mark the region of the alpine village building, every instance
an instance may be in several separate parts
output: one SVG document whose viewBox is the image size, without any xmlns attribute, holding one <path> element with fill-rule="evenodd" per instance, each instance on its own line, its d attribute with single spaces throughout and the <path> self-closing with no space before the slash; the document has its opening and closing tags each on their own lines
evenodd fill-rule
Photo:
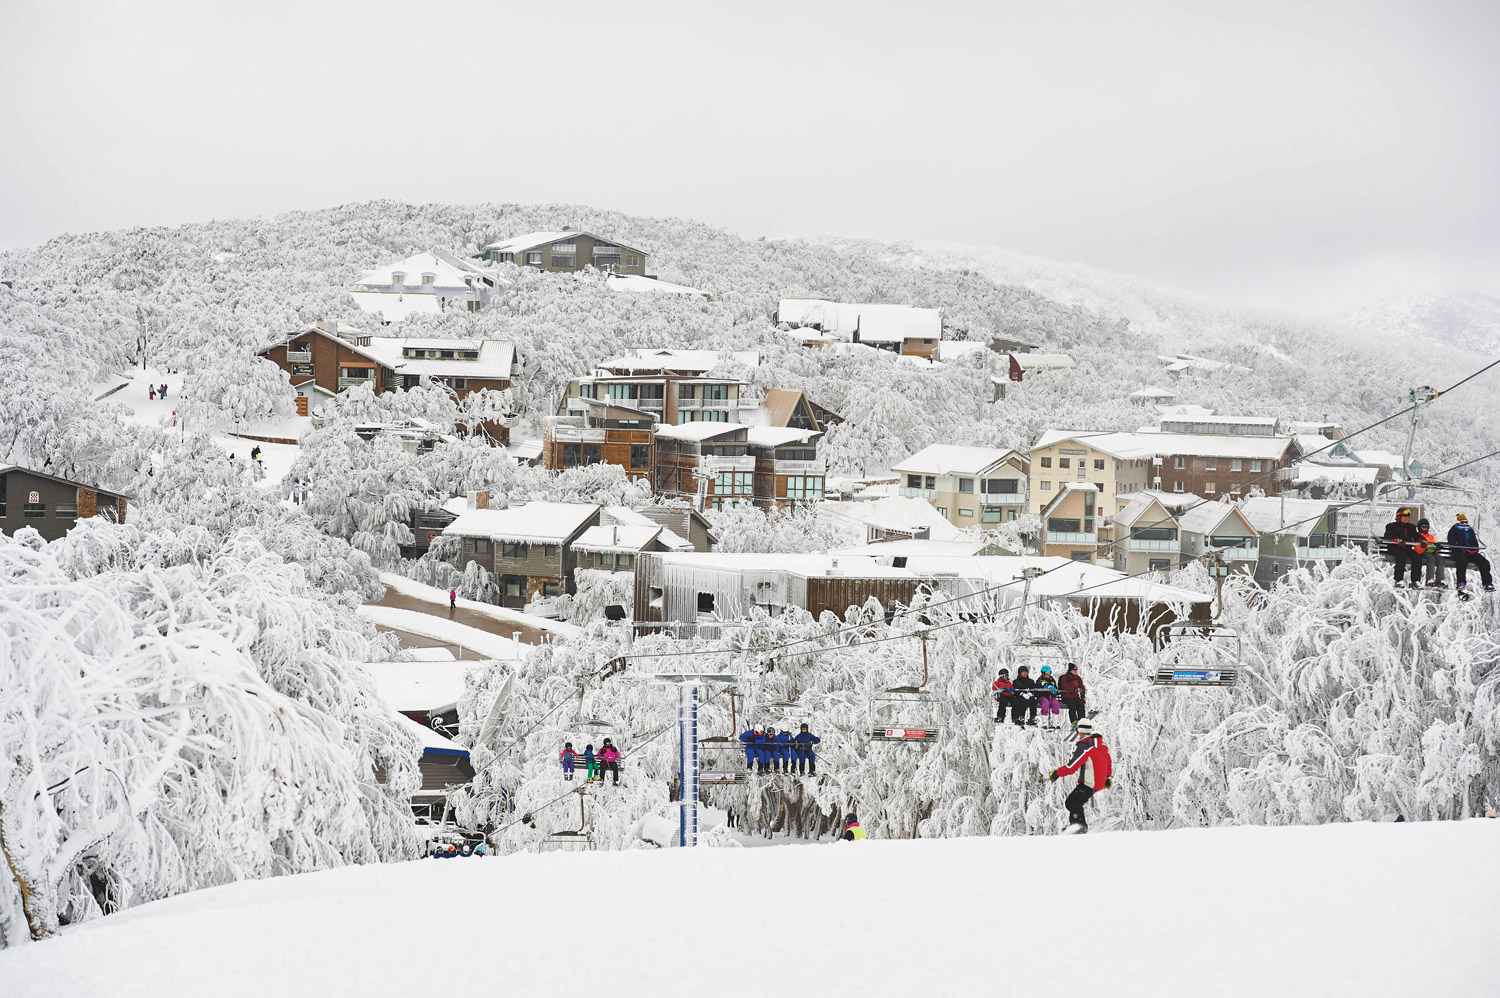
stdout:
<svg viewBox="0 0 1500 998">
<path fill-rule="evenodd" d="M 587 232 L 564 227 L 561 231 L 531 233 L 491 243 L 484 248 L 485 255 L 492 263 L 508 263 L 549 272 L 572 273 L 591 266 L 608 272 L 646 277 L 647 254 L 643 251 Z"/>
<path fill-rule="evenodd" d="M 81 519 L 102 516 L 122 524 L 126 521 L 127 496 L 41 472 L 12 465 L 0 465 L 0 531 L 10 536 L 23 527 L 33 527 L 47 542 L 61 538 Z"/>
</svg>

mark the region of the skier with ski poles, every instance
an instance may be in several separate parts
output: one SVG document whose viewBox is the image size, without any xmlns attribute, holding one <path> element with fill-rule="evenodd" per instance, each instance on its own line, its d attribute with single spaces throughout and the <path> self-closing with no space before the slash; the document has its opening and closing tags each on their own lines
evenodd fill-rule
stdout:
<svg viewBox="0 0 1500 998">
<path fill-rule="evenodd" d="M 1100 790 L 1110 789 L 1112 785 L 1112 761 L 1110 753 L 1101 736 L 1095 733 L 1093 722 L 1085 717 L 1074 726 L 1078 737 L 1073 755 L 1069 762 L 1048 773 L 1050 782 L 1055 782 L 1061 777 L 1079 773 L 1079 783 L 1067 797 L 1065 803 L 1069 817 L 1068 832 L 1086 833 L 1087 829 L 1084 806 Z"/>
</svg>

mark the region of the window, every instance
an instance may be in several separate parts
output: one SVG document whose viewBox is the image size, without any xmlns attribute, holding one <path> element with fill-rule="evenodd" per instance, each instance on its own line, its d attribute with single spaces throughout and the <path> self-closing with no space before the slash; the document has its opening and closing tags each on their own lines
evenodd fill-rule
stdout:
<svg viewBox="0 0 1500 998">
<path fill-rule="evenodd" d="M 1130 538 L 1140 540 L 1174 541 L 1178 539 L 1176 527 L 1132 527 L 1130 533 Z"/>
<path fill-rule="evenodd" d="M 1047 522 L 1047 530 L 1051 532 L 1066 533 L 1077 533 L 1082 532 L 1082 522 L 1080 518 L 1057 517 L 1050 517 Z"/>
<path fill-rule="evenodd" d="M 960 518 L 972 518 L 974 514 L 973 509 L 959 507 L 958 514 Z"/>
<path fill-rule="evenodd" d="M 624 265 L 628 267 L 636 267 L 640 265 L 640 257 L 626 256 Z"/>
<path fill-rule="evenodd" d="M 1019 479 L 989 479 L 982 482 L 983 492 L 988 495 L 1008 495 L 1013 496 L 1019 494 Z"/>
<path fill-rule="evenodd" d="M 1212 495 L 1216 493 L 1216 483 L 1213 481 L 1206 481 L 1204 484 L 1204 491 L 1206 495 Z"/>
<path fill-rule="evenodd" d="M 630 468 L 647 468 L 650 464 L 650 451 L 651 449 L 649 445 L 631 445 L 630 450 Z"/>
<path fill-rule="evenodd" d="M 1210 471 L 1217 471 L 1217 465 L 1216 458 L 1207 458 L 1205 461 L 1205 470 Z"/>
<path fill-rule="evenodd" d="M 929 476 L 925 476 L 925 489 L 934 490 L 936 486 L 935 476 Z"/>
<path fill-rule="evenodd" d="M 572 268 L 574 265 L 574 257 L 570 255 L 553 255 L 550 259 L 550 266 L 555 268 L 562 267 Z"/>
<path fill-rule="evenodd" d="M 1061 469 L 1069 469 L 1071 466 L 1071 459 L 1066 457 L 1061 457 L 1058 461 L 1058 467 Z"/>
<path fill-rule="evenodd" d="M 465 377 L 453 377 L 448 379 L 450 384 L 455 390 L 462 391 L 467 390 L 467 383 L 468 379 Z"/>
<path fill-rule="evenodd" d="M 1261 465 L 1261 461 L 1259 460 L 1252 459 L 1250 463 L 1250 472 L 1259 472 L 1262 470 Z"/>
<path fill-rule="evenodd" d="M 1093 469 L 1097 471 L 1105 470 L 1105 461 L 1102 459 L 1093 459 Z"/>
<path fill-rule="evenodd" d="M 492 540 L 485 538 L 471 538 L 470 543 L 471 549 L 474 554 L 487 556 L 492 553 Z"/>
<path fill-rule="evenodd" d="M 615 560 L 617 569 L 628 570 L 632 569 L 633 563 L 633 555 L 626 553 L 622 553 L 617 555 Z"/>
<path fill-rule="evenodd" d="M 1092 562 L 1092 552 L 1088 550 L 1074 550 L 1069 553 L 1070 560 L 1077 562 Z"/>
<path fill-rule="evenodd" d="M 559 584 L 555 582 L 543 582 L 541 586 L 541 595 L 544 597 L 554 597 L 559 595 Z"/>
<path fill-rule="evenodd" d="M 1101 496 L 1105 493 L 1105 483 L 1101 482 L 1094 483 L 1096 488 L 1099 492 Z"/>
<path fill-rule="evenodd" d="M 922 476 L 913 474 L 907 474 L 907 487 L 913 489 L 922 489 Z"/>
<path fill-rule="evenodd" d="M 514 262 L 514 252 L 505 252 L 499 254 L 499 262 L 512 263 Z"/>
<path fill-rule="evenodd" d="M 478 360 L 478 351 L 465 351 L 461 351 L 462 358 L 468 360 Z"/>
<path fill-rule="evenodd" d="M 717 495 L 742 495 L 747 496 L 753 494 L 753 472 L 722 472 L 715 475 L 713 492 Z"/>
<path fill-rule="evenodd" d="M 509 559 L 525 559 L 529 554 L 529 545 L 521 543 L 502 542 L 502 557 Z"/>
<path fill-rule="evenodd" d="M 1180 493 L 1184 492 L 1184 483 L 1181 479 L 1174 482 L 1174 492 Z"/>
<path fill-rule="evenodd" d="M 593 383 L 582 383 L 579 386 L 578 396 L 582 398 L 592 399 L 596 398 L 596 385 Z"/>
<path fill-rule="evenodd" d="M 1001 522 L 1001 511 L 998 509 L 986 509 L 982 511 L 981 522 L 986 523 L 997 523 Z"/>
<path fill-rule="evenodd" d="M 579 444 L 575 443 L 564 443 L 562 446 L 562 458 L 561 465 L 564 467 L 576 467 L 580 462 L 580 455 Z"/>
<path fill-rule="evenodd" d="M 974 480 L 967 478 L 959 478 L 958 491 L 964 494 L 970 494 L 974 493 Z"/>
<path fill-rule="evenodd" d="M 571 254 L 576 252 L 576 243 L 572 242 L 560 242 L 551 245 L 551 251 L 555 253 Z"/>
<path fill-rule="evenodd" d="M 715 612 L 715 597 L 713 593 L 698 592 L 696 598 L 697 612 L 701 614 L 711 614 Z"/>
<path fill-rule="evenodd" d="M 1040 466 L 1044 468 L 1052 468 L 1052 458 L 1049 456 L 1045 456 L 1040 458 Z"/>
<path fill-rule="evenodd" d="M 545 557 L 555 557 L 557 554 L 558 546 L 554 544 L 548 544 L 543 546 L 543 553 Z"/>
<path fill-rule="evenodd" d="M 504 579 L 504 589 L 506 597 L 521 598 L 525 595 L 524 589 L 525 581 L 525 577 L 507 576 Z"/>
<path fill-rule="evenodd" d="M 678 383 L 678 394 L 679 400 L 691 400 L 695 398 L 695 385 L 687 383 Z"/>
<path fill-rule="evenodd" d="M 708 384 L 703 386 L 702 394 L 702 398 L 706 400 L 728 400 L 728 385 L 724 384 Z"/>
<path fill-rule="evenodd" d="M 374 369 L 361 367 L 340 367 L 340 377 L 346 379 L 374 380 Z"/>
<path fill-rule="evenodd" d="M 707 421 L 728 422 L 728 411 L 721 409 L 704 411 L 702 414 L 703 421 Z"/>
<path fill-rule="evenodd" d="M 435 274 L 427 273 L 422 275 L 421 283 L 424 285 L 433 285 L 435 282 Z"/>
<path fill-rule="evenodd" d="M 601 463 L 602 459 L 601 450 L 601 445 L 593 443 L 585 443 L 581 445 L 580 463 L 586 466 Z"/>
<path fill-rule="evenodd" d="M 937 511 L 939 515 L 945 518 L 948 516 L 948 507 L 937 507 Z"/>
<path fill-rule="evenodd" d="M 1148 570 L 1154 572 L 1163 572 L 1171 570 L 1171 561 L 1168 559 L 1149 559 L 1148 564 Z"/>
<path fill-rule="evenodd" d="M 26 518 L 41 518 L 45 516 L 45 504 L 39 501 L 37 493 L 33 492 L 31 495 L 31 500 L 26 503 L 23 508 L 23 516 Z"/>
<path fill-rule="evenodd" d="M 677 415 L 677 424 L 685 424 L 692 421 L 692 412 L 679 411 Z"/>
<path fill-rule="evenodd" d="M 820 500 L 823 494 L 824 478 L 820 474 L 810 476 L 787 476 L 787 482 L 786 497 L 790 499 Z"/>
<path fill-rule="evenodd" d="M 1185 459 L 1180 456 L 1174 458 L 1173 468 L 1180 470 L 1185 468 Z"/>
<path fill-rule="evenodd" d="M 526 263 L 530 265 L 535 265 L 540 266 L 542 263 L 542 252 L 526 252 Z"/>
<path fill-rule="evenodd" d="M 1039 482 L 1040 491 L 1048 492 L 1052 490 L 1052 481 L 1044 480 Z"/>
<path fill-rule="evenodd" d="M 406 276 L 403 272 L 393 272 L 392 277 L 392 283 L 395 285 L 404 285 Z"/>
<path fill-rule="evenodd" d="M 1231 459 L 1230 468 L 1231 472 L 1238 472 L 1242 471 L 1242 459 Z"/>
</svg>

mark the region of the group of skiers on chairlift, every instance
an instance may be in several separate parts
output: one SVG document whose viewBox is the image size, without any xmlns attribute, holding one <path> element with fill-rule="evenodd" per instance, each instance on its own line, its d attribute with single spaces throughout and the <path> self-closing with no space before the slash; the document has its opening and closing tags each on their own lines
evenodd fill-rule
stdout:
<svg viewBox="0 0 1500 998">
<path fill-rule="evenodd" d="M 559 758 L 562 764 L 564 780 L 572 781 L 577 764 L 581 757 L 586 769 L 586 782 L 603 784 L 605 773 L 613 774 L 613 784 L 619 786 L 619 763 L 622 757 L 620 751 L 613 744 L 611 738 L 605 738 L 601 747 L 596 754 L 593 743 L 588 744 L 581 755 L 574 750 L 572 742 L 566 742 Z"/>
<path fill-rule="evenodd" d="M 1070 723 L 1075 724 L 1085 715 L 1086 690 L 1076 664 L 1068 663 L 1066 671 L 1061 677 L 1053 677 L 1051 666 L 1042 666 L 1037 677 L 1030 677 L 1029 666 L 1019 666 L 1013 680 L 1008 669 L 1002 667 L 991 688 L 997 704 L 996 723 L 1004 723 L 1008 710 L 1016 726 L 1038 726 L 1038 711 L 1045 722 L 1042 726 L 1051 729 L 1061 729 L 1060 708 L 1066 707 Z"/>
<path fill-rule="evenodd" d="M 816 746 L 822 740 L 810 732 L 808 724 L 803 723 L 796 735 L 786 730 L 777 731 L 774 727 L 751 726 L 738 736 L 743 745 L 746 769 L 761 773 L 791 773 L 816 775 Z"/>
<path fill-rule="evenodd" d="M 1453 524 L 1448 530 L 1446 542 L 1439 542 L 1431 531 L 1430 521 L 1424 517 L 1412 524 L 1410 507 L 1400 507 L 1395 519 L 1387 524 L 1382 538 L 1394 563 L 1394 581 L 1397 588 L 1402 587 L 1408 574 L 1410 588 L 1421 588 L 1424 569 L 1427 588 L 1446 589 L 1444 554 L 1454 563 L 1456 574 L 1456 587 L 1461 595 L 1467 595 L 1467 571 L 1471 564 L 1479 570 L 1483 589 L 1487 592 L 1495 592 L 1489 560 L 1480 553 L 1481 544 L 1465 513 L 1457 513 Z"/>
</svg>

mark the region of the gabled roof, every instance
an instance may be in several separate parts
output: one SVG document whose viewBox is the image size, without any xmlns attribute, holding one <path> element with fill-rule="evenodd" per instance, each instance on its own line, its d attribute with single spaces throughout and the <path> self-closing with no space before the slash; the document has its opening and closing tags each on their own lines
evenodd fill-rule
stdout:
<svg viewBox="0 0 1500 998">
<path fill-rule="evenodd" d="M 935 355 L 938 360 L 946 362 L 954 360 L 960 357 L 978 353 L 983 353 L 989 351 L 989 346 L 985 341 L 969 340 L 955 340 L 943 339 L 938 342 Z"/>
<path fill-rule="evenodd" d="M 664 528 L 654 524 L 644 525 L 612 525 L 593 526 L 586 530 L 573 542 L 572 547 L 576 550 L 595 552 L 624 553 L 638 552 L 643 549 L 660 535 Z"/>
<path fill-rule="evenodd" d="M 491 253 L 516 253 L 558 243 L 567 243 L 581 236 L 588 237 L 599 243 L 603 243 L 643 255 L 646 252 L 584 230 L 567 230 L 551 232 L 534 232 L 491 243 L 484 248 Z"/>
<path fill-rule="evenodd" d="M 942 320 L 940 309 L 891 304 L 842 303 L 825 299 L 793 299 L 781 299 L 777 311 L 777 322 L 795 326 L 816 326 L 845 340 L 852 340 L 857 329 L 861 342 L 900 342 L 912 338 L 937 340 L 941 338 Z"/>
<path fill-rule="evenodd" d="M 340 331 L 368 337 L 369 343 L 360 344 L 316 325 L 281 336 L 275 342 L 260 350 L 261 354 L 307 334 L 321 336 L 396 373 L 434 377 L 470 377 L 480 379 L 509 379 L 515 359 L 514 344 L 508 341 L 394 337 L 366 334 L 358 330 L 340 325 Z M 451 349 L 455 351 L 479 351 L 477 360 L 407 358 L 402 355 L 407 346 L 419 349 Z"/>
<path fill-rule="evenodd" d="M 606 361 L 599 365 L 603 369 L 620 373 L 637 373 L 659 371 L 695 373 L 705 373 L 724 364 L 726 356 L 735 363 L 749 367 L 759 366 L 760 354 L 756 351 L 679 350 L 671 349 L 639 348 L 629 353 Z"/>
<path fill-rule="evenodd" d="M 1137 494 L 1113 520 L 1116 525 L 1130 527 L 1150 511 L 1151 517 L 1148 526 L 1177 526 L 1178 522 L 1172 511 L 1159 502 L 1156 497 L 1151 495 Z"/>
<path fill-rule="evenodd" d="M 103 489 L 96 486 L 71 480 L 26 467 L 10 464 L 0 465 L 0 475 L 13 471 L 20 472 L 71 487 L 84 489 L 94 492 L 99 495 L 127 499 L 133 498 L 132 494 Z"/>
<path fill-rule="evenodd" d="M 426 293 L 410 291 L 394 292 L 364 290 L 347 292 L 362 311 L 381 314 L 386 322 L 399 322 L 414 314 L 442 314 L 443 306 L 437 293 Z"/>
<path fill-rule="evenodd" d="M 1128 397 L 1132 398 L 1149 399 L 1163 399 L 1168 400 L 1176 398 L 1176 393 L 1169 390 L 1153 386 L 1149 386 L 1130 393 Z"/>
<path fill-rule="evenodd" d="M 1217 533 L 1226 520 L 1237 520 L 1254 535 L 1256 531 L 1254 525 L 1239 509 L 1228 503 L 1215 500 L 1205 502 L 1190 509 L 1180 516 L 1178 520 L 1179 529 L 1183 532 L 1208 536 Z"/>
<path fill-rule="evenodd" d="M 823 435 L 822 431 L 773 426 L 749 426 L 747 441 L 751 446 L 770 447 L 777 447 L 795 443 L 813 443 Z"/>
<path fill-rule="evenodd" d="M 433 250 L 363 273 L 353 282 L 357 287 L 376 288 L 393 284 L 393 275 L 398 272 L 404 276 L 403 283 L 443 290 L 461 292 L 469 290 L 470 286 L 465 280 L 472 281 L 474 288 L 486 283 L 491 286 L 499 282 L 497 276 L 490 270 L 467 263 L 449 254 Z M 430 274 L 434 279 L 431 284 L 425 284 L 423 278 Z"/>
<path fill-rule="evenodd" d="M 923 528 L 928 529 L 930 538 L 936 540 L 951 540 L 958 537 L 960 530 L 938 513 L 935 507 L 924 499 L 911 497 L 885 496 L 877 499 L 840 501 L 821 500 L 814 509 L 817 517 L 878 530 L 911 533 Z"/>
<path fill-rule="evenodd" d="M 564 503 L 535 501 L 502 509 L 466 509 L 442 531 L 446 535 L 487 538 L 522 543 L 563 543 L 599 512 L 600 507 L 592 504 Z"/>
<path fill-rule="evenodd" d="M 1076 493 L 1086 492 L 1091 493 L 1098 493 L 1098 488 L 1092 483 L 1067 482 L 1055 496 L 1044 507 L 1041 514 L 1044 518 L 1054 508 Z"/>
<path fill-rule="evenodd" d="M 1075 441 L 1120 459 L 1136 459 L 1153 456 L 1156 452 L 1150 444 L 1142 441 L 1139 434 L 1118 431 L 1058 430 L 1049 429 L 1038 438 L 1028 453 L 1049 447 L 1059 442 Z"/>
<path fill-rule="evenodd" d="M 1240 510 L 1259 534 L 1292 533 L 1300 537 L 1309 535 L 1318 527 L 1320 518 L 1336 505 L 1333 501 L 1285 498 L 1279 496 L 1248 497 L 1240 503 Z"/>
<path fill-rule="evenodd" d="M 1013 450 L 941 444 L 933 444 L 893 465 L 891 471 L 900 474 L 947 475 L 980 475 L 1011 459 L 1023 466 L 1018 469 L 1023 475 L 1030 460 Z"/>
<path fill-rule="evenodd" d="M 767 415 L 768 425 L 774 427 L 786 427 L 799 406 L 807 397 L 801 389 L 774 388 L 765 388 L 762 406 Z M 808 409 L 815 421 L 817 417 L 809 400 Z"/>
<path fill-rule="evenodd" d="M 1047 369 L 1069 369 L 1077 367 L 1077 362 L 1068 354 L 1013 353 L 1008 356 L 1024 371 Z"/>
</svg>

